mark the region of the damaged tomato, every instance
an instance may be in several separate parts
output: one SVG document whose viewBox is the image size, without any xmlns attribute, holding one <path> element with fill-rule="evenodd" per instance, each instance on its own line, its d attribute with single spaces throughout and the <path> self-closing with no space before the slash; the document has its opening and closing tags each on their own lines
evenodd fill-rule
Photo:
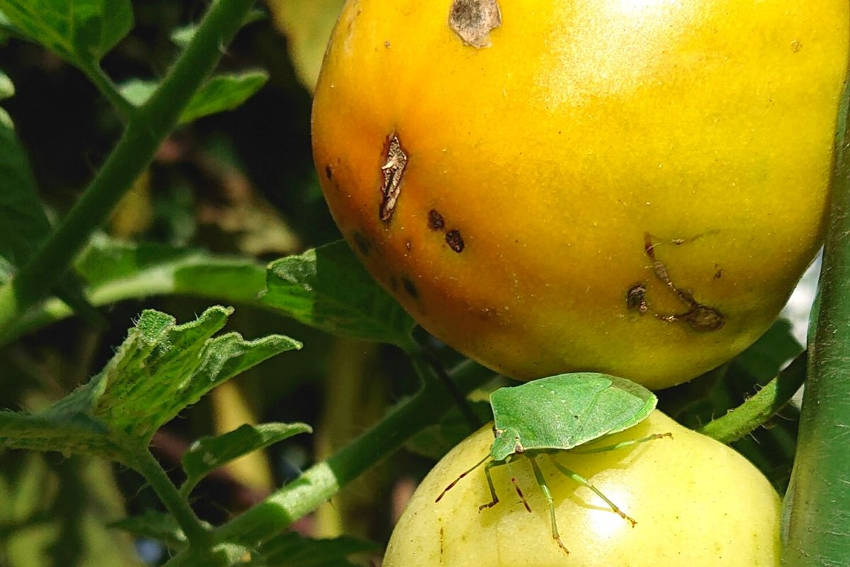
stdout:
<svg viewBox="0 0 850 567">
<path fill-rule="evenodd" d="M 654 389 L 685 381 L 728 360 L 753 342 L 773 321 L 820 244 L 831 169 L 833 132 L 848 55 L 848 3 L 842 0 L 787 0 L 782 2 L 629 0 L 348 0 L 334 32 L 316 92 L 313 114 L 314 154 L 324 193 L 340 229 L 371 272 L 428 331 L 474 359 L 515 378 L 528 379 L 580 369 L 623 375 Z"/>
</svg>

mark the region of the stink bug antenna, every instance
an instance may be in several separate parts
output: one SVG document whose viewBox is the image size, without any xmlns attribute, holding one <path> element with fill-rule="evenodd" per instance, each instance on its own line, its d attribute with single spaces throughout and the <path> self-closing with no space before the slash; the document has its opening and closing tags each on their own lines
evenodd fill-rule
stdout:
<svg viewBox="0 0 850 567">
<path fill-rule="evenodd" d="M 482 459 L 473 466 L 459 475 L 459 476 L 446 487 L 435 500 L 435 503 L 440 501 L 445 494 L 452 488 L 462 479 L 487 461 L 490 457 L 489 453 Z"/>
</svg>

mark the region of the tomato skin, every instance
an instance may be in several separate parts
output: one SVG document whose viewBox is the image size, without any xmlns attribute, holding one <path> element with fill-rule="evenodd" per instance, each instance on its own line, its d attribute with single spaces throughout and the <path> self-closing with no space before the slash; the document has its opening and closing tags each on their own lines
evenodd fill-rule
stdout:
<svg viewBox="0 0 850 567">
<path fill-rule="evenodd" d="M 654 389 L 675 385 L 723 363 L 752 343 L 773 321 L 822 240 L 837 107 L 848 58 L 850 9 L 844 0 L 691 0 L 500 0 L 501 25 L 488 32 L 489 48 L 467 44 L 448 24 L 453 0 L 348 0 L 334 33 L 316 91 L 313 114 L 314 156 L 328 204 L 339 227 L 375 278 L 430 332 L 472 358 L 515 378 L 530 379 L 575 370 L 593 370 L 627 377 Z M 387 173 L 398 172 L 397 196 L 387 214 Z M 402 168 L 390 155 L 395 139 L 406 157 Z"/>
<path fill-rule="evenodd" d="M 743 457 L 723 444 L 684 428 L 656 409 L 646 421 L 607 440 L 603 444 L 644 437 L 653 433 L 672 433 L 672 439 L 664 438 L 624 449 L 594 454 L 559 453 L 558 461 L 588 479 L 637 522 L 635 528 L 608 509 L 603 501 L 556 470 L 544 455 L 538 459 L 554 497 L 561 538 L 570 552 L 567 557 L 551 537 L 548 509 L 528 463 L 522 458 L 509 467 L 492 468 L 499 504 L 479 512 L 477 507 L 491 500 L 481 467 L 460 481 L 436 504 L 434 500 L 452 480 L 487 454 L 494 435 L 487 426 L 467 438 L 446 455 L 423 480 L 395 528 L 384 559 L 383 567 L 464 567 L 475 564 L 484 567 L 553 567 L 557 566 L 588 567 L 628 566 L 633 567 L 773 567 L 779 565 L 780 499 L 765 477 Z M 510 480 L 513 473 L 533 512 L 529 515 L 515 492 Z"/>
</svg>

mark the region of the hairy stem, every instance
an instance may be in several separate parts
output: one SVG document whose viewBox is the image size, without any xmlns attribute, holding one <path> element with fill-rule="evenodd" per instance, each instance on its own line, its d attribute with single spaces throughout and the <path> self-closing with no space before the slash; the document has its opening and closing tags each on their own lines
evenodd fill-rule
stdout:
<svg viewBox="0 0 850 567">
<path fill-rule="evenodd" d="M 0 287 L 0 339 L 8 332 L 9 326 L 31 306 L 45 296 L 67 270 L 94 230 L 105 221 L 112 210 L 140 173 L 148 166 L 161 142 L 176 127 L 180 114 L 222 55 L 222 48 L 231 40 L 242 24 L 254 0 L 219 0 L 213 3 L 190 43 L 157 89 L 144 105 L 135 110 L 122 136 L 102 167 L 84 193 L 50 236 L 11 281 Z"/>
<path fill-rule="evenodd" d="M 428 381 L 416 395 L 400 404 L 377 424 L 325 461 L 317 464 L 306 471 L 297 479 L 277 491 L 265 500 L 216 530 L 214 536 L 215 543 L 225 543 L 254 548 L 265 540 L 285 529 L 298 519 L 308 514 L 369 468 L 398 449 L 414 435 L 435 422 L 453 406 L 453 396 L 437 381 Z M 492 372 L 470 361 L 466 361 L 453 370 L 451 374 L 458 391 L 467 394 L 490 379 Z M 191 549 L 174 556 L 166 565 L 170 567 L 197 565 L 197 558 Z"/>
<path fill-rule="evenodd" d="M 797 357 L 790 365 L 755 394 L 738 407 L 731 410 L 723 416 L 713 420 L 697 430 L 698 431 L 723 443 L 729 444 L 744 437 L 754 430 L 763 425 L 788 403 L 805 381 L 807 358 L 805 353 Z"/>
<path fill-rule="evenodd" d="M 796 459 L 785 503 L 784 546 L 782 564 L 788 567 L 843 566 L 850 565 L 850 479 L 850 446 L 847 441 L 850 430 L 850 301 L 850 139 L 847 128 L 848 90 L 846 85 L 839 116 L 834 173 L 832 183 L 830 208 L 819 294 L 819 307 L 814 337 L 810 336 L 808 377 L 802 406 Z"/>
<path fill-rule="evenodd" d="M 189 505 L 187 500 L 183 498 L 153 455 L 147 449 L 143 449 L 133 456 L 132 462 L 134 466 L 146 479 L 167 509 L 174 517 L 189 541 L 194 548 L 204 549 L 210 546 L 212 532 L 205 528 Z"/>
</svg>

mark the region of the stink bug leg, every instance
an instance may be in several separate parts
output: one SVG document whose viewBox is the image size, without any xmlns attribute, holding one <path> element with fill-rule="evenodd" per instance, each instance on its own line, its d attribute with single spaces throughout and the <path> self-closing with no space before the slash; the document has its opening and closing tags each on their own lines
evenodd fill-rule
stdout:
<svg viewBox="0 0 850 567">
<path fill-rule="evenodd" d="M 552 535 L 562 550 L 569 555 L 569 551 L 566 547 L 561 538 L 558 530 L 553 499 L 550 490 L 543 474 L 536 461 L 536 456 L 532 455 L 528 455 L 535 477 L 546 499 L 549 511 L 551 524 Z"/>
<path fill-rule="evenodd" d="M 559 471 L 579 484 L 587 487 L 600 497 L 611 509 L 634 527 L 637 522 L 623 511 L 600 490 L 586 479 L 577 473 L 559 463 L 552 455 L 549 455 L 551 461 Z"/>
<path fill-rule="evenodd" d="M 495 467 L 506 463 L 503 461 L 491 461 L 486 465 L 484 470 L 489 489 L 491 496 L 491 502 L 479 506 L 479 511 L 491 508 L 500 502 L 495 489 L 490 470 Z"/>
<path fill-rule="evenodd" d="M 653 434 L 643 438 L 624 441 L 619 443 L 586 449 L 575 449 L 571 450 L 572 453 L 585 454 L 599 453 L 616 450 L 658 439 L 665 438 L 673 438 L 672 433 L 657 434 Z"/>
</svg>

